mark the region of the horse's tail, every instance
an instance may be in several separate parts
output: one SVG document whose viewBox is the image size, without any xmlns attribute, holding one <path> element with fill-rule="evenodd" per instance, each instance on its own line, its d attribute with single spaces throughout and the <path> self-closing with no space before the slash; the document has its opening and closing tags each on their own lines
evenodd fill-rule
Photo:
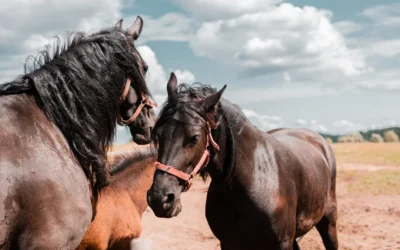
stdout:
<svg viewBox="0 0 400 250">
<path fill-rule="evenodd" d="M 33 92 L 34 88 L 29 78 L 19 78 L 14 81 L 8 83 L 2 84 L 0 84 L 0 95 L 12 95 L 17 94 L 28 93 Z"/>
</svg>

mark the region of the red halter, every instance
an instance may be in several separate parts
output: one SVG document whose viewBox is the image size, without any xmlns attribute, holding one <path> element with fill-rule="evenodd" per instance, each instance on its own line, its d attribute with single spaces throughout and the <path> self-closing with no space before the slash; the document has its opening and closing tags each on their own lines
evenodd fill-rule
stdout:
<svg viewBox="0 0 400 250">
<path fill-rule="evenodd" d="M 219 151 L 220 149 L 219 145 L 215 142 L 212 136 L 211 132 L 211 128 L 208 122 L 207 123 L 207 129 L 206 144 L 206 148 L 200 160 L 191 173 L 189 174 L 186 173 L 176 169 L 174 167 L 162 164 L 163 163 L 157 162 L 155 163 L 156 169 L 166 172 L 172 175 L 177 177 L 182 180 L 185 181 L 186 185 L 184 190 L 182 191 L 184 192 L 188 191 L 191 187 L 193 178 L 198 172 L 202 166 L 206 166 L 208 163 L 210 156 L 209 146 L 211 142 L 211 144 L 214 148 L 215 150 Z"/>
<path fill-rule="evenodd" d="M 127 120 L 123 120 L 122 116 L 119 114 L 117 121 L 117 123 L 121 126 L 128 125 L 130 124 L 137 118 L 141 111 L 146 105 L 152 108 L 155 107 L 157 107 L 157 103 L 153 102 L 151 102 L 142 92 L 141 95 L 141 100 L 140 104 L 137 108 L 136 110 L 131 117 Z M 131 83 L 131 79 L 129 78 L 127 78 L 125 86 L 123 93 L 120 98 L 120 103 L 122 103 L 126 98 L 128 94 L 130 87 Z"/>
</svg>

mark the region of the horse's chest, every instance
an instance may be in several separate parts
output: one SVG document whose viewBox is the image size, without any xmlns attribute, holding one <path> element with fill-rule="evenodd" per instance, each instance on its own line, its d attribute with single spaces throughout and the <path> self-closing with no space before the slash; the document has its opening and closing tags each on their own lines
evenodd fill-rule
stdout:
<svg viewBox="0 0 400 250">
<path fill-rule="evenodd" d="M 210 227 L 216 237 L 224 244 L 231 246 L 237 246 L 238 249 L 258 249 L 254 244 L 259 244 L 262 242 L 274 241 L 274 233 L 271 229 L 270 224 L 270 219 L 268 213 L 261 211 L 254 206 L 251 201 L 247 199 L 245 195 L 226 193 L 210 187 L 207 198 L 206 209 L 206 216 Z"/>
</svg>

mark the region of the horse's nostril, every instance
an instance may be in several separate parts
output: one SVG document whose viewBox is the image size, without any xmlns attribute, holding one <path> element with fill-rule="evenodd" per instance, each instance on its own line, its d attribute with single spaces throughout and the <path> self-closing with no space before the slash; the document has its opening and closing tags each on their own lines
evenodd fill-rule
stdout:
<svg viewBox="0 0 400 250">
<path fill-rule="evenodd" d="M 175 200 L 175 195 L 172 193 L 168 194 L 163 198 L 163 203 L 173 203 Z"/>
</svg>

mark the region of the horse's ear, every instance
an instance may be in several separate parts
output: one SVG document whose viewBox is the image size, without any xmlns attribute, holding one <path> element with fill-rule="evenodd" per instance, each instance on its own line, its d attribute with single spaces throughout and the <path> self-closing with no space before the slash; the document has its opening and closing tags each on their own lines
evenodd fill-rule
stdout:
<svg viewBox="0 0 400 250">
<path fill-rule="evenodd" d="M 119 30 L 122 30 L 122 27 L 123 19 L 121 19 L 115 24 L 115 28 Z"/>
<path fill-rule="evenodd" d="M 143 24 L 143 19 L 139 16 L 138 16 L 134 23 L 128 30 L 128 34 L 132 36 L 135 41 L 138 37 L 139 37 L 142 30 Z"/>
<path fill-rule="evenodd" d="M 168 96 L 169 98 L 174 96 L 177 92 L 178 85 L 177 83 L 177 79 L 174 73 L 172 72 L 168 81 L 167 88 Z"/>
<path fill-rule="evenodd" d="M 227 86 L 228 85 L 224 85 L 224 86 L 222 89 L 206 98 L 204 101 L 204 110 L 207 112 L 212 112 L 214 111 L 216 106 L 220 100 L 221 97 Z"/>
</svg>

